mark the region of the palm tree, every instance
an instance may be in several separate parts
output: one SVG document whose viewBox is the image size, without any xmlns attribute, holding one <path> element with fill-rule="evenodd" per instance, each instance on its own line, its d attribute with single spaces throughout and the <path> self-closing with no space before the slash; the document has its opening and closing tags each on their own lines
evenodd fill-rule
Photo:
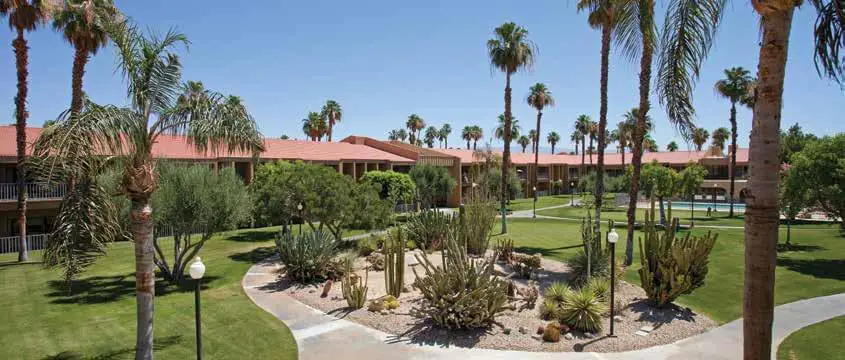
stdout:
<svg viewBox="0 0 845 360">
<path fill-rule="evenodd" d="M 733 195 L 735 187 L 736 154 L 737 142 L 737 130 L 736 107 L 737 103 L 748 102 L 744 100 L 750 97 L 750 91 L 754 86 L 756 80 L 752 77 L 748 71 L 741 67 L 734 67 L 729 69 L 724 70 L 725 78 L 717 81 L 714 87 L 717 94 L 729 100 L 731 104 L 730 114 L 731 132 L 731 150 L 729 150 L 731 157 L 729 171 L 730 178 L 729 195 L 730 202 L 729 217 L 733 217 L 734 213 L 734 199 Z"/>
<path fill-rule="evenodd" d="M 438 140 L 441 141 L 444 148 L 448 148 L 448 138 L 452 131 L 450 124 L 446 123 L 441 126 L 441 127 L 438 132 Z"/>
<path fill-rule="evenodd" d="M 601 30 L 600 102 L 599 121 L 594 130 L 590 133 L 591 147 L 594 133 L 598 135 L 598 155 L 596 168 L 595 197 L 595 230 L 599 232 L 601 224 L 600 219 L 604 188 L 603 180 L 604 176 L 604 155 L 606 144 L 607 115 L 608 107 L 608 86 L 609 64 L 610 44 L 613 32 L 623 9 L 620 5 L 629 0 L 579 0 L 577 6 L 579 12 L 587 10 L 588 14 L 588 23 L 591 28 Z M 590 158 L 592 165 L 592 152 Z"/>
<path fill-rule="evenodd" d="M 395 141 L 399 140 L 399 134 L 398 130 L 394 129 L 392 130 L 390 130 L 388 134 L 388 140 L 391 141 Z"/>
<path fill-rule="evenodd" d="M 108 22 L 117 20 L 119 13 L 115 7 L 112 0 L 66 0 L 64 5 L 53 13 L 53 28 L 63 33 L 64 39 L 73 46 L 75 51 L 72 73 L 72 96 L 70 109 L 71 115 L 76 116 L 82 107 L 83 97 L 83 78 L 88 60 L 90 55 L 96 55 L 97 51 L 108 44 L 108 36 L 106 30 Z"/>
<path fill-rule="evenodd" d="M 327 129 L 328 141 L 332 143 L 333 128 L 335 124 L 340 122 L 343 114 L 341 106 L 337 102 L 333 100 L 328 100 L 321 110 L 320 114 L 323 119 L 323 123 L 327 123 L 328 127 Z"/>
<path fill-rule="evenodd" d="M 468 125 L 463 128 L 461 134 L 461 139 L 466 141 L 466 147 L 468 151 L 470 148 L 470 143 L 473 138 L 473 127 Z"/>
<path fill-rule="evenodd" d="M 538 144 L 538 138 L 537 133 L 535 129 L 530 129 L 532 130 L 529 130 L 528 136 L 531 141 L 532 153 L 536 153 L 536 151 Z"/>
<path fill-rule="evenodd" d="M 27 243 L 26 239 L 27 233 L 26 223 L 27 199 L 25 154 L 27 141 L 25 129 L 27 125 L 28 112 L 26 108 L 28 93 L 28 42 L 24 36 L 26 32 L 34 31 L 37 27 L 46 22 L 49 16 L 51 2 L 44 0 L 0 0 L 0 15 L 8 17 L 9 27 L 18 33 L 12 43 L 16 60 L 17 84 L 17 93 L 15 97 L 16 137 L 16 144 L 17 160 L 16 169 L 18 226 L 20 239 L 18 261 L 28 261 Z"/>
<path fill-rule="evenodd" d="M 399 128 L 401 129 L 397 129 L 397 138 L 398 140 L 403 142 L 408 138 L 408 134 L 405 129 Z"/>
<path fill-rule="evenodd" d="M 483 130 L 480 126 L 474 125 L 473 124 L 471 135 L 472 133 L 473 146 L 473 150 L 476 150 L 477 146 L 477 142 L 483 138 Z"/>
<path fill-rule="evenodd" d="M 720 152 L 721 150 L 725 149 L 725 143 L 731 135 L 731 131 L 724 127 L 720 127 L 715 129 L 712 135 L 712 145 L 718 148 Z"/>
<path fill-rule="evenodd" d="M 494 131 L 494 137 L 500 140 L 504 140 L 505 136 L 505 130 L 506 122 L 504 114 L 500 114 L 498 117 L 498 123 L 497 127 Z M 512 118 L 511 123 L 510 133 L 513 138 L 518 138 L 522 129 L 519 124 L 519 120 Z"/>
<path fill-rule="evenodd" d="M 530 136 L 533 144 L 534 158 L 534 167 L 533 186 L 536 190 L 537 184 L 537 179 L 539 152 L 539 148 L 541 129 L 542 110 L 547 107 L 553 107 L 555 103 L 555 100 L 548 88 L 542 83 L 537 83 L 529 88 L 529 93 L 526 99 L 527 104 L 537 110 L 537 116 L 536 129 L 531 130 L 532 134 Z"/>
<path fill-rule="evenodd" d="M 321 139 L 327 131 L 327 125 L 324 117 L 320 113 L 316 112 L 309 112 L 306 118 L 301 120 L 303 133 L 313 141 L 320 141 Z"/>
<path fill-rule="evenodd" d="M 487 41 L 487 47 L 491 65 L 506 74 L 506 79 L 504 99 L 504 132 L 503 136 L 504 146 L 502 162 L 502 183 L 501 187 L 502 195 L 500 201 L 502 216 L 502 233 L 507 234 L 506 205 L 508 198 L 508 182 L 510 161 L 510 143 L 512 138 L 511 129 L 512 114 L 511 109 L 511 88 L 510 83 L 512 75 L 521 69 L 530 69 L 534 62 L 535 47 L 528 38 L 528 31 L 512 22 L 508 22 L 495 29 L 494 38 Z"/>
<path fill-rule="evenodd" d="M 589 140 L 589 144 L 588 149 L 594 150 L 595 148 L 593 145 L 594 139 L 598 138 L 597 137 L 598 131 L 598 126 L 596 122 L 592 121 L 589 122 L 587 135 L 588 135 Z M 590 151 L 589 154 L 590 163 L 592 166 L 593 162 L 592 151 Z"/>
<path fill-rule="evenodd" d="M 655 152 L 659 151 L 659 147 L 656 142 L 651 136 L 650 134 L 646 134 L 642 145 L 644 150 L 650 152 Z"/>
<path fill-rule="evenodd" d="M 177 96 L 193 90 L 180 85 L 182 69 L 178 55 L 172 51 L 178 44 L 187 44 L 186 36 L 171 30 L 163 36 L 153 35 L 145 36 L 132 25 L 121 22 L 108 32 L 116 47 L 118 68 L 125 78 L 129 107 L 102 106 L 91 103 L 84 106 L 78 121 L 63 121 L 44 131 L 35 146 L 34 157 L 41 159 L 82 159 L 66 163 L 72 166 L 83 166 L 105 151 L 123 159 L 123 178 L 120 191 L 131 201 L 130 219 L 135 251 L 135 281 L 137 318 L 136 359 L 152 359 L 155 286 L 153 231 L 153 215 L 150 200 L 157 186 L 157 179 L 152 149 L 159 137 L 164 134 L 185 136 L 199 151 L 262 151 L 263 140 L 253 119 L 237 98 L 227 98 L 207 90 L 200 96 Z M 69 237 L 75 234 L 63 232 L 74 227 L 61 222 L 51 237 Z M 59 221 L 73 221 L 58 216 Z"/>
<path fill-rule="evenodd" d="M 696 148 L 696 151 L 702 151 L 704 145 L 708 140 L 710 136 L 709 132 L 703 128 L 696 128 L 692 135 L 692 141 Z"/>
<path fill-rule="evenodd" d="M 557 132 L 553 131 L 548 134 L 546 139 L 549 144 L 550 144 L 551 148 L 551 153 L 554 154 L 555 152 L 555 148 L 556 144 L 560 142 L 561 138 L 559 134 Z"/>
<path fill-rule="evenodd" d="M 618 148 L 620 152 L 621 156 L 622 163 L 623 169 L 625 166 L 625 149 L 630 142 L 631 128 L 633 124 L 628 121 L 621 121 L 617 123 L 617 128 L 612 133 L 613 137 L 619 144 Z"/>
<path fill-rule="evenodd" d="M 435 140 L 437 139 L 439 135 L 439 131 L 436 127 L 432 126 L 429 126 L 426 130 L 426 131 L 424 135 L 424 141 L 429 148 L 433 148 Z"/>
<path fill-rule="evenodd" d="M 418 141 L 418 136 L 421 135 L 419 132 L 426 127 L 425 121 L 420 117 L 416 114 L 411 114 L 406 122 L 406 127 L 409 132 L 409 141 L 412 145 L 416 145 Z"/>
<path fill-rule="evenodd" d="M 667 151 L 672 152 L 674 152 L 678 150 L 678 145 L 675 141 L 671 141 L 671 142 L 667 144 Z"/>
<path fill-rule="evenodd" d="M 583 177 L 585 174 L 585 156 L 587 152 L 586 140 L 585 139 L 589 134 L 592 121 L 588 115 L 583 114 L 578 116 L 575 122 L 574 126 L 576 131 L 581 134 L 581 146 L 582 150 L 581 157 L 581 166 L 579 172 L 579 177 Z"/>
<path fill-rule="evenodd" d="M 528 136 L 523 135 L 518 138 L 517 142 L 522 148 L 522 153 L 525 153 L 526 148 L 531 144 L 531 141 Z"/>
<path fill-rule="evenodd" d="M 578 155 L 579 151 L 578 150 L 580 141 L 583 136 L 583 135 L 579 130 L 575 130 L 571 133 L 570 137 L 570 141 L 574 142 L 575 144 L 575 155 Z"/>
</svg>

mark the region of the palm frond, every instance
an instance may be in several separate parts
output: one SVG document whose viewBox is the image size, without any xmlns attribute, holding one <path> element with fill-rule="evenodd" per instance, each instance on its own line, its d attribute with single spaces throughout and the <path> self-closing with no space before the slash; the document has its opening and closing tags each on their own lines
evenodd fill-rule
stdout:
<svg viewBox="0 0 845 360">
<path fill-rule="evenodd" d="M 241 151 L 259 152 L 264 150 L 264 141 L 258 129 L 254 119 L 243 104 L 238 98 L 231 97 L 224 99 L 218 94 L 210 92 L 207 100 L 184 106 L 177 106 L 175 110 L 163 114 L 163 125 L 161 129 L 172 135 L 183 135 L 200 151 L 206 151 L 210 149 L 214 151 L 225 149 L 230 152 Z"/>
<path fill-rule="evenodd" d="M 671 0 L 668 5 L 659 51 L 656 89 L 661 105 L 665 106 L 669 121 L 685 136 L 695 128 L 694 122 L 695 112 L 693 105 L 692 92 L 699 75 L 701 65 L 709 53 L 716 30 L 721 20 L 726 0 Z"/>
<path fill-rule="evenodd" d="M 614 11 L 614 17 L 613 38 L 625 59 L 632 62 L 639 58 L 642 51 L 643 46 L 650 46 L 653 52 L 657 37 L 657 32 L 654 12 L 655 4 L 654 0 L 617 0 L 620 2 Z"/>
<path fill-rule="evenodd" d="M 824 76 L 834 80 L 841 84 L 845 78 L 845 56 L 840 55 L 840 49 L 845 43 L 845 0 L 809 0 L 817 10 L 818 14 L 814 28 L 815 42 L 815 63 L 816 69 L 820 76 Z"/>
</svg>

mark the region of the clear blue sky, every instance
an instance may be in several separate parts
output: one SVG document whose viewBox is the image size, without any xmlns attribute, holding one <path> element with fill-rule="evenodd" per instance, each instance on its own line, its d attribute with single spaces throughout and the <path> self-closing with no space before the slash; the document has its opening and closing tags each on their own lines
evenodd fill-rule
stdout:
<svg viewBox="0 0 845 360">
<path fill-rule="evenodd" d="M 534 71 L 514 76 L 514 113 L 526 130 L 533 126 L 536 113 L 523 102 L 529 85 L 543 81 L 556 97 L 558 106 L 545 112 L 542 133 L 556 129 L 566 141 L 557 147 L 570 148 L 569 137 L 575 117 L 584 112 L 598 121 L 599 33 L 587 27 L 585 15 L 576 13 L 574 1 L 436 1 L 408 2 L 382 1 L 230 2 L 189 0 L 171 1 L 157 0 L 139 1 L 117 0 L 122 11 L 142 25 L 160 33 L 174 26 L 192 41 L 189 51 L 183 51 L 184 79 L 201 80 L 210 89 L 242 96 L 266 137 L 288 136 L 302 138 L 300 120 L 310 111 L 317 111 L 327 99 L 336 99 L 344 108 L 343 122 L 336 128 L 336 139 L 355 134 L 384 138 L 389 129 L 402 126 L 410 113 L 417 113 L 430 125 L 452 124 L 450 145 L 457 146 L 463 125 L 479 124 L 488 138 L 503 108 L 504 76 L 491 70 L 484 46 L 495 27 L 509 20 L 526 27 L 540 51 Z M 812 27 L 815 10 L 805 5 L 795 16 L 786 81 L 783 127 L 798 122 L 807 130 L 821 135 L 843 131 L 841 108 L 845 96 L 839 86 L 817 76 L 812 59 Z M 743 66 L 756 72 L 758 33 L 757 17 L 747 1 L 736 0 L 730 5 L 696 90 L 697 124 L 710 130 L 728 125 L 728 102 L 715 96 L 712 86 L 726 67 Z M 30 35 L 30 124 L 37 126 L 56 116 L 69 105 L 72 49 L 56 32 L 46 28 Z M 125 87 L 115 71 L 113 49 L 108 47 L 90 61 L 85 78 L 85 90 L 98 103 L 126 104 Z M 619 121 L 622 114 L 637 103 L 637 66 L 612 53 L 610 80 L 609 125 Z M 8 123 L 13 122 L 15 71 L 11 42 L 13 34 L 3 22 L 0 37 L 0 105 Z M 658 106 L 651 112 L 656 124 L 654 136 L 661 148 L 678 136 L 665 119 L 665 111 Z M 752 113 L 744 109 L 739 111 L 739 142 L 747 146 Z"/>
</svg>

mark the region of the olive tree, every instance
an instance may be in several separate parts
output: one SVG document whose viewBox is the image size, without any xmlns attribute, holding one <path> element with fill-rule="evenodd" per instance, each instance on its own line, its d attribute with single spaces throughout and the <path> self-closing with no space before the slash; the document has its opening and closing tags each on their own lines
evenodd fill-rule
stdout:
<svg viewBox="0 0 845 360">
<path fill-rule="evenodd" d="M 197 165 L 186 167 L 168 164 L 160 167 L 160 183 L 158 191 L 154 193 L 152 200 L 155 209 L 154 222 L 159 232 L 165 228 L 172 238 L 155 237 L 154 244 L 156 255 L 154 261 L 161 273 L 172 283 L 178 283 L 182 280 L 185 269 L 210 238 L 216 233 L 234 228 L 249 219 L 250 207 L 249 194 L 243 180 L 231 169 L 222 169 L 217 175 L 206 166 Z M 165 245 L 172 245 L 172 250 L 165 250 Z M 173 260 L 168 262 L 168 256 Z"/>
<path fill-rule="evenodd" d="M 426 164 L 418 165 L 411 169 L 409 175 L 416 185 L 417 191 L 417 196 L 423 208 L 433 208 L 438 197 L 444 197 L 448 195 L 456 185 L 456 181 L 451 177 L 446 168 Z"/>
</svg>

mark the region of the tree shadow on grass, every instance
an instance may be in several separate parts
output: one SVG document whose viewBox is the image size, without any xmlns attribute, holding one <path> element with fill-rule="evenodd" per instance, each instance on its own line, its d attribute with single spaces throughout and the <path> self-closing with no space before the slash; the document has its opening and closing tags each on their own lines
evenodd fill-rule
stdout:
<svg viewBox="0 0 845 360">
<path fill-rule="evenodd" d="M 819 251 L 827 249 L 817 245 L 807 245 L 792 243 L 791 244 L 779 243 L 777 246 L 777 252 L 812 252 Z"/>
<path fill-rule="evenodd" d="M 43 360 L 102 360 L 123 359 L 136 351 L 134 347 L 128 347 L 92 356 L 85 356 L 77 352 L 71 351 L 64 351 L 57 354 L 44 357 Z M 181 343 L 183 339 L 183 335 L 175 335 L 162 338 L 155 338 L 153 342 L 153 351 L 159 351 L 174 345 Z"/>
<path fill-rule="evenodd" d="M 277 254 L 277 248 L 274 246 L 268 246 L 266 247 L 262 247 L 256 248 L 250 251 L 241 253 L 234 254 L 229 256 L 229 258 L 235 261 L 248 263 L 255 264 L 267 259 Z"/>
<path fill-rule="evenodd" d="M 839 259 L 796 259 L 779 257 L 777 260 L 777 266 L 786 268 L 789 270 L 812 276 L 818 278 L 841 280 L 845 280 L 845 260 Z"/>
<path fill-rule="evenodd" d="M 273 240 L 278 236 L 279 232 L 278 230 L 251 230 L 249 231 L 242 231 L 232 235 L 226 236 L 226 240 L 241 242 L 263 242 Z"/>
<path fill-rule="evenodd" d="M 99 304 L 117 301 L 134 296 L 136 292 L 134 272 L 124 275 L 102 276 L 95 276 L 73 280 L 69 294 L 67 284 L 62 280 L 51 280 L 47 282 L 51 290 L 46 296 L 54 298 L 50 303 L 59 304 Z M 156 297 L 166 296 L 172 293 L 194 292 L 195 287 L 193 280 L 184 279 L 180 285 L 173 285 L 163 278 L 157 277 L 155 285 Z M 204 276 L 202 282 L 202 289 L 208 289 L 210 284 L 220 278 L 216 276 Z"/>
<path fill-rule="evenodd" d="M 37 265 L 39 266 L 43 264 L 41 261 L 36 261 L 18 262 L 15 260 L 16 261 L 0 262 L 0 270 L 5 270 L 11 268 L 17 267 L 21 267 Z"/>
<path fill-rule="evenodd" d="M 455 347 L 470 348 L 474 347 L 480 340 L 481 336 L 485 335 L 489 331 L 485 329 L 453 330 L 448 330 L 437 325 L 433 320 L 427 318 L 417 320 L 409 330 L 401 334 L 388 336 L 387 343 L 406 343 L 422 345 L 437 346 L 443 348 Z"/>
<path fill-rule="evenodd" d="M 523 246 L 515 247 L 513 251 L 520 253 L 532 255 L 535 254 L 540 254 L 545 257 L 548 257 L 565 250 L 574 249 L 583 247 L 583 244 L 565 246 L 554 248 L 546 248 L 527 246 Z"/>
</svg>

